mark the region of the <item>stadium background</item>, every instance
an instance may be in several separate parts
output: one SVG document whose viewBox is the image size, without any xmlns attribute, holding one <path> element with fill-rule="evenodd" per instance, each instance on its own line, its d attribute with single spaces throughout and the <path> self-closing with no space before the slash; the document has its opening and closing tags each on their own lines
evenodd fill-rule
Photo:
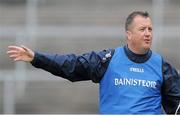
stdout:
<svg viewBox="0 0 180 116">
<path fill-rule="evenodd" d="M 23 44 L 34 50 L 44 52 L 59 53 L 59 54 L 74 53 L 79 54 L 93 50 L 97 51 L 108 48 L 113 48 L 125 44 L 124 23 L 128 14 L 135 10 L 149 11 L 153 20 L 153 29 L 154 33 L 153 48 L 156 51 L 160 53 L 172 64 L 178 69 L 180 69 L 180 31 L 180 0 L 0 0 L 0 79 L 0 114 L 98 114 L 98 85 L 91 82 L 92 81 L 71 83 L 64 79 L 55 77 L 51 74 L 41 70 L 33 68 L 30 64 L 19 62 L 14 63 L 6 54 L 8 44 L 9 45 L 19 45 Z"/>
</svg>

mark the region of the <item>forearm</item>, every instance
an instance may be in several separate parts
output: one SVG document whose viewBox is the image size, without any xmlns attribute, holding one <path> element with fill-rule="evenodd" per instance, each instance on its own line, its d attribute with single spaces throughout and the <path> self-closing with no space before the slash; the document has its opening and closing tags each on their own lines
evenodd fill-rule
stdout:
<svg viewBox="0 0 180 116">
<path fill-rule="evenodd" d="M 100 82 L 100 81 L 104 74 L 107 68 L 112 56 L 113 56 L 114 50 L 104 50 L 97 53 L 92 51 L 92 52 L 84 54 L 77 56 L 74 54 L 63 55 L 51 54 L 44 54 L 35 52 L 35 55 L 33 61 L 30 63 L 37 68 L 40 68 L 45 70 L 53 74 L 64 78 L 74 82 L 74 81 L 78 81 L 91 80 L 96 83 Z M 109 56 L 110 53 L 110 58 Z"/>
<path fill-rule="evenodd" d="M 53 74 L 54 75 L 59 76 L 63 78 L 67 79 L 71 81 L 78 81 L 85 80 L 89 80 L 88 76 L 83 76 L 83 71 L 80 75 L 77 70 L 76 67 L 79 67 L 80 69 L 80 65 L 77 61 L 77 56 L 73 54 L 67 55 L 48 54 L 44 54 L 36 52 L 35 51 L 35 55 L 33 61 L 31 63 L 34 67 L 39 68 L 40 68 L 49 72 Z"/>
<path fill-rule="evenodd" d="M 32 61 L 31 62 L 31 63 L 34 67 L 43 69 L 49 72 L 53 73 L 54 69 L 52 72 L 52 68 L 53 68 L 51 64 L 52 64 L 53 60 L 52 62 L 53 57 L 55 57 L 55 55 L 50 56 L 52 57 L 47 57 L 46 55 L 41 53 L 35 52 L 34 55 L 34 57 Z"/>
</svg>

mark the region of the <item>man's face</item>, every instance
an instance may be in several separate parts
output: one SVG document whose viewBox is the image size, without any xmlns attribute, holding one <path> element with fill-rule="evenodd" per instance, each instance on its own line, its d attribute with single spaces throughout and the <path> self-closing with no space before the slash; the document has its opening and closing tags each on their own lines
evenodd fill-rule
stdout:
<svg viewBox="0 0 180 116">
<path fill-rule="evenodd" d="M 132 51 L 136 53 L 141 54 L 145 53 L 146 51 L 150 49 L 152 42 L 152 26 L 151 19 L 148 17 L 136 16 L 133 21 L 129 28 L 128 32 L 127 30 L 128 41 L 128 45 Z"/>
</svg>

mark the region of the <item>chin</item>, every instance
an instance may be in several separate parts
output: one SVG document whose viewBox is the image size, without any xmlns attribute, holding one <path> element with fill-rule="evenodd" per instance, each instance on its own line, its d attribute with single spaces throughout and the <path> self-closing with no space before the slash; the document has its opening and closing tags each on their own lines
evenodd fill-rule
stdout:
<svg viewBox="0 0 180 116">
<path fill-rule="evenodd" d="M 146 46 L 145 44 L 145 48 L 151 48 L 151 44 L 147 44 Z"/>
<path fill-rule="evenodd" d="M 144 48 L 145 50 L 149 50 L 151 47 L 151 45 L 145 45 Z"/>
</svg>

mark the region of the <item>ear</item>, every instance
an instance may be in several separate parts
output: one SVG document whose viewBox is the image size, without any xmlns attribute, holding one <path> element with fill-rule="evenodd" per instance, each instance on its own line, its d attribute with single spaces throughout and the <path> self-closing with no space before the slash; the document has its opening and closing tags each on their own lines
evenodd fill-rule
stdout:
<svg viewBox="0 0 180 116">
<path fill-rule="evenodd" d="M 132 32 L 128 30 L 126 32 L 127 39 L 130 40 L 132 37 Z"/>
</svg>

